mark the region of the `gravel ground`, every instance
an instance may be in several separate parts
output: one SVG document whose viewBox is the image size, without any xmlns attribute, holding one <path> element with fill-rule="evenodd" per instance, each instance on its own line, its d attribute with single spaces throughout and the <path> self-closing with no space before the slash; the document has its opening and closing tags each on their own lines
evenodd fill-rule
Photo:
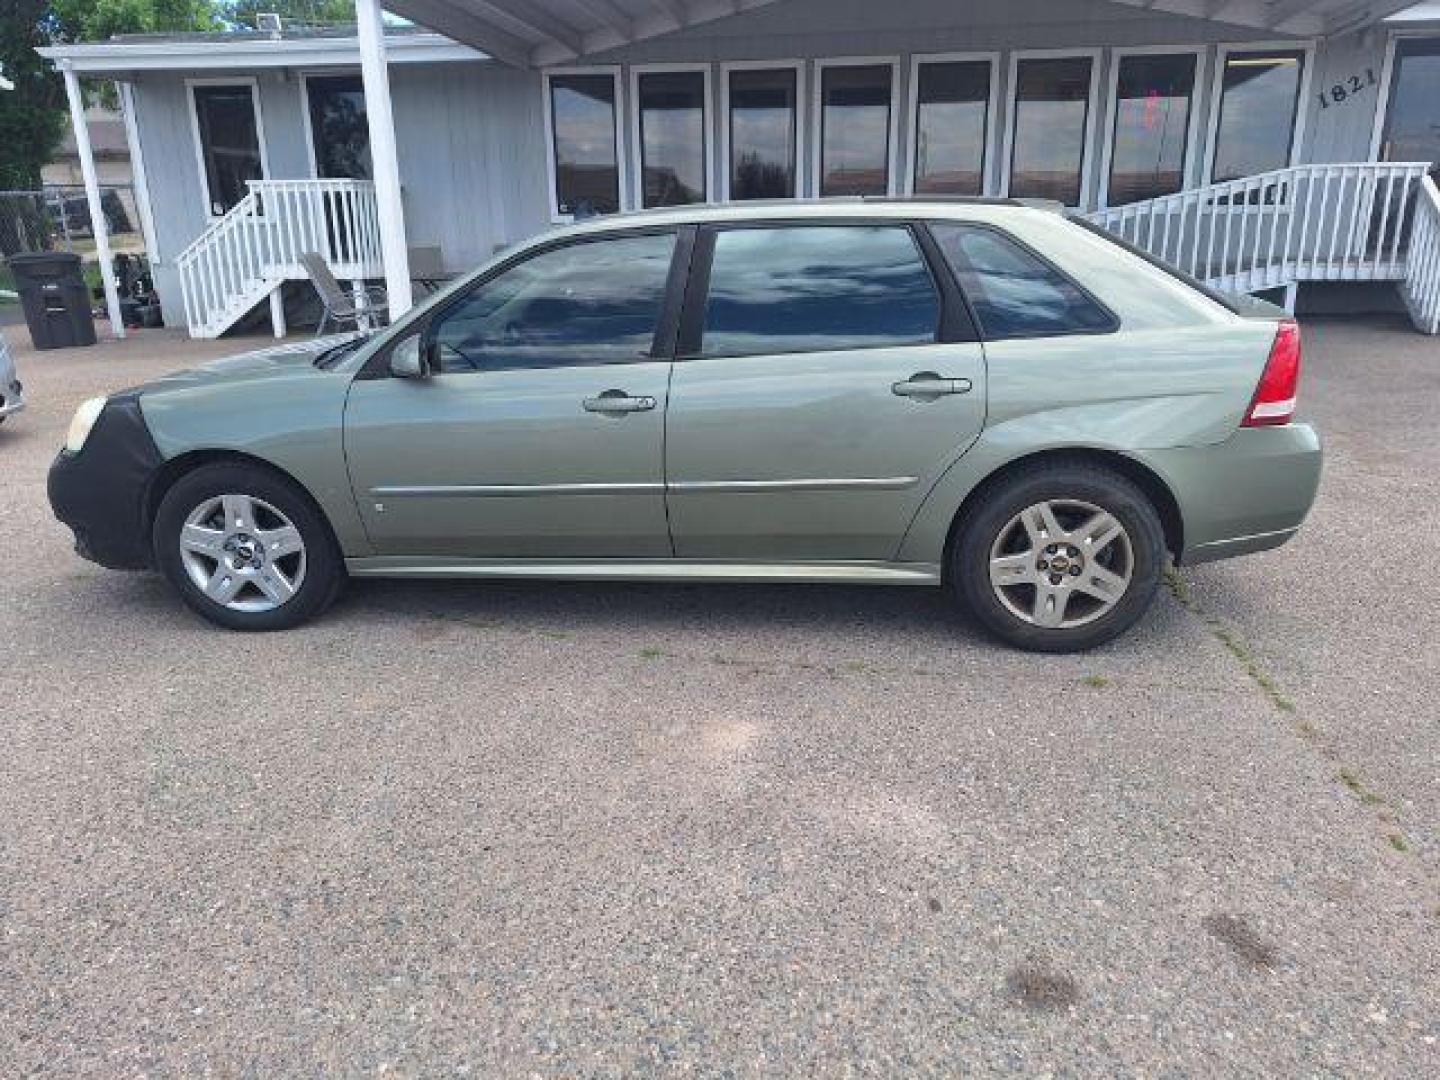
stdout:
<svg viewBox="0 0 1440 1080">
<path fill-rule="evenodd" d="M 1128 639 L 1084 657 L 1039 658 L 993 647 L 928 591 L 831 588 L 409 583 L 358 583 L 324 621 L 283 636 L 232 636 L 196 621 L 154 576 L 110 573 L 78 560 L 44 502 L 44 472 L 78 400 L 242 344 L 187 342 L 153 330 L 120 345 L 44 355 L 16 348 L 32 407 L 0 430 L 0 681 L 6 751 L 0 758 L 0 1075 L 353 1074 L 899 1073 L 1436 1075 L 1440 1065 L 1440 739 L 1433 658 L 1440 587 L 1415 536 L 1436 519 L 1440 346 L 1400 327 L 1352 322 L 1308 325 L 1307 411 L 1323 425 L 1330 453 L 1321 502 L 1300 539 L 1275 554 L 1187 571 Z"/>
</svg>

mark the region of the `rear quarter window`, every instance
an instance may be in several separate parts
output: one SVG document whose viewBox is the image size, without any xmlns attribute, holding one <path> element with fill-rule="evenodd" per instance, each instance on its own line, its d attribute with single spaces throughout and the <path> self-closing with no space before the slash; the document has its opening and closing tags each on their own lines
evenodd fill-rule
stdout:
<svg viewBox="0 0 1440 1080">
<path fill-rule="evenodd" d="M 1107 333 L 1119 327 L 1116 316 L 1065 275 L 1011 237 L 991 227 L 948 223 L 931 223 L 930 230 L 974 312 L 982 337 L 988 340 L 1081 334 Z"/>
</svg>

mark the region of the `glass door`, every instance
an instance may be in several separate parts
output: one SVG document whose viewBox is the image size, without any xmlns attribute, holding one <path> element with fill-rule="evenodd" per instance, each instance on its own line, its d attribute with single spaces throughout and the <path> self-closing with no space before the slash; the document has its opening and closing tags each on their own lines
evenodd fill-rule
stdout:
<svg viewBox="0 0 1440 1080">
<path fill-rule="evenodd" d="M 1409 162 L 1426 161 L 1431 163 L 1431 176 L 1436 175 L 1440 154 L 1440 37 L 1427 38 L 1405 38 L 1397 41 L 1391 85 L 1379 156 L 1384 161 Z"/>
</svg>

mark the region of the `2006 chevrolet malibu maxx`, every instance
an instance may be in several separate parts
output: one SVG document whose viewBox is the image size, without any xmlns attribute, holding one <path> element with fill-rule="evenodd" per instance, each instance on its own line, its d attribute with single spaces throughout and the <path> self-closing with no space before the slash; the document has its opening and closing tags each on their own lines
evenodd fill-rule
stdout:
<svg viewBox="0 0 1440 1080">
<path fill-rule="evenodd" d="M 85 556 L 111 568 L 159 568 L 195 611 L 241 631 L 288 628 L 324 610 L 348 575 L 944 584 L 987 629 L 1021 648 L 1056 651 L 1088 648 L 1129 628 L 1151 603 L 1166 558 L 1190 564 L 1279 546 L 1297 531 L 1316 494 L 1321 454 L 1314 430 L 1292 422 L 1300 360 L 1298 328 L 1275 307 L 1221 297 L 1053 210 L 1006 201 L 860 201 L 656 211 L 558 230 L 496 260 L 366 340 L 238 356 L 81 406 L 50 476 L 50 501 Z"/>
</svg>

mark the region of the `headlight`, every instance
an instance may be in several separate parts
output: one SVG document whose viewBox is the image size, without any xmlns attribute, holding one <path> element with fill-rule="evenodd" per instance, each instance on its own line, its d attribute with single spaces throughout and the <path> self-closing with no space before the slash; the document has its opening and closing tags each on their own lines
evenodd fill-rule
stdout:
<svg viewBox="0 0 1440 1080">
<path fill-rule="evenodd" d="M 84 446 L 108 399 L 102 396 L 86 400 L 78 407 L 69 426 L 64 448 L 69 454 L 78 454 Z"/>
</svg>

